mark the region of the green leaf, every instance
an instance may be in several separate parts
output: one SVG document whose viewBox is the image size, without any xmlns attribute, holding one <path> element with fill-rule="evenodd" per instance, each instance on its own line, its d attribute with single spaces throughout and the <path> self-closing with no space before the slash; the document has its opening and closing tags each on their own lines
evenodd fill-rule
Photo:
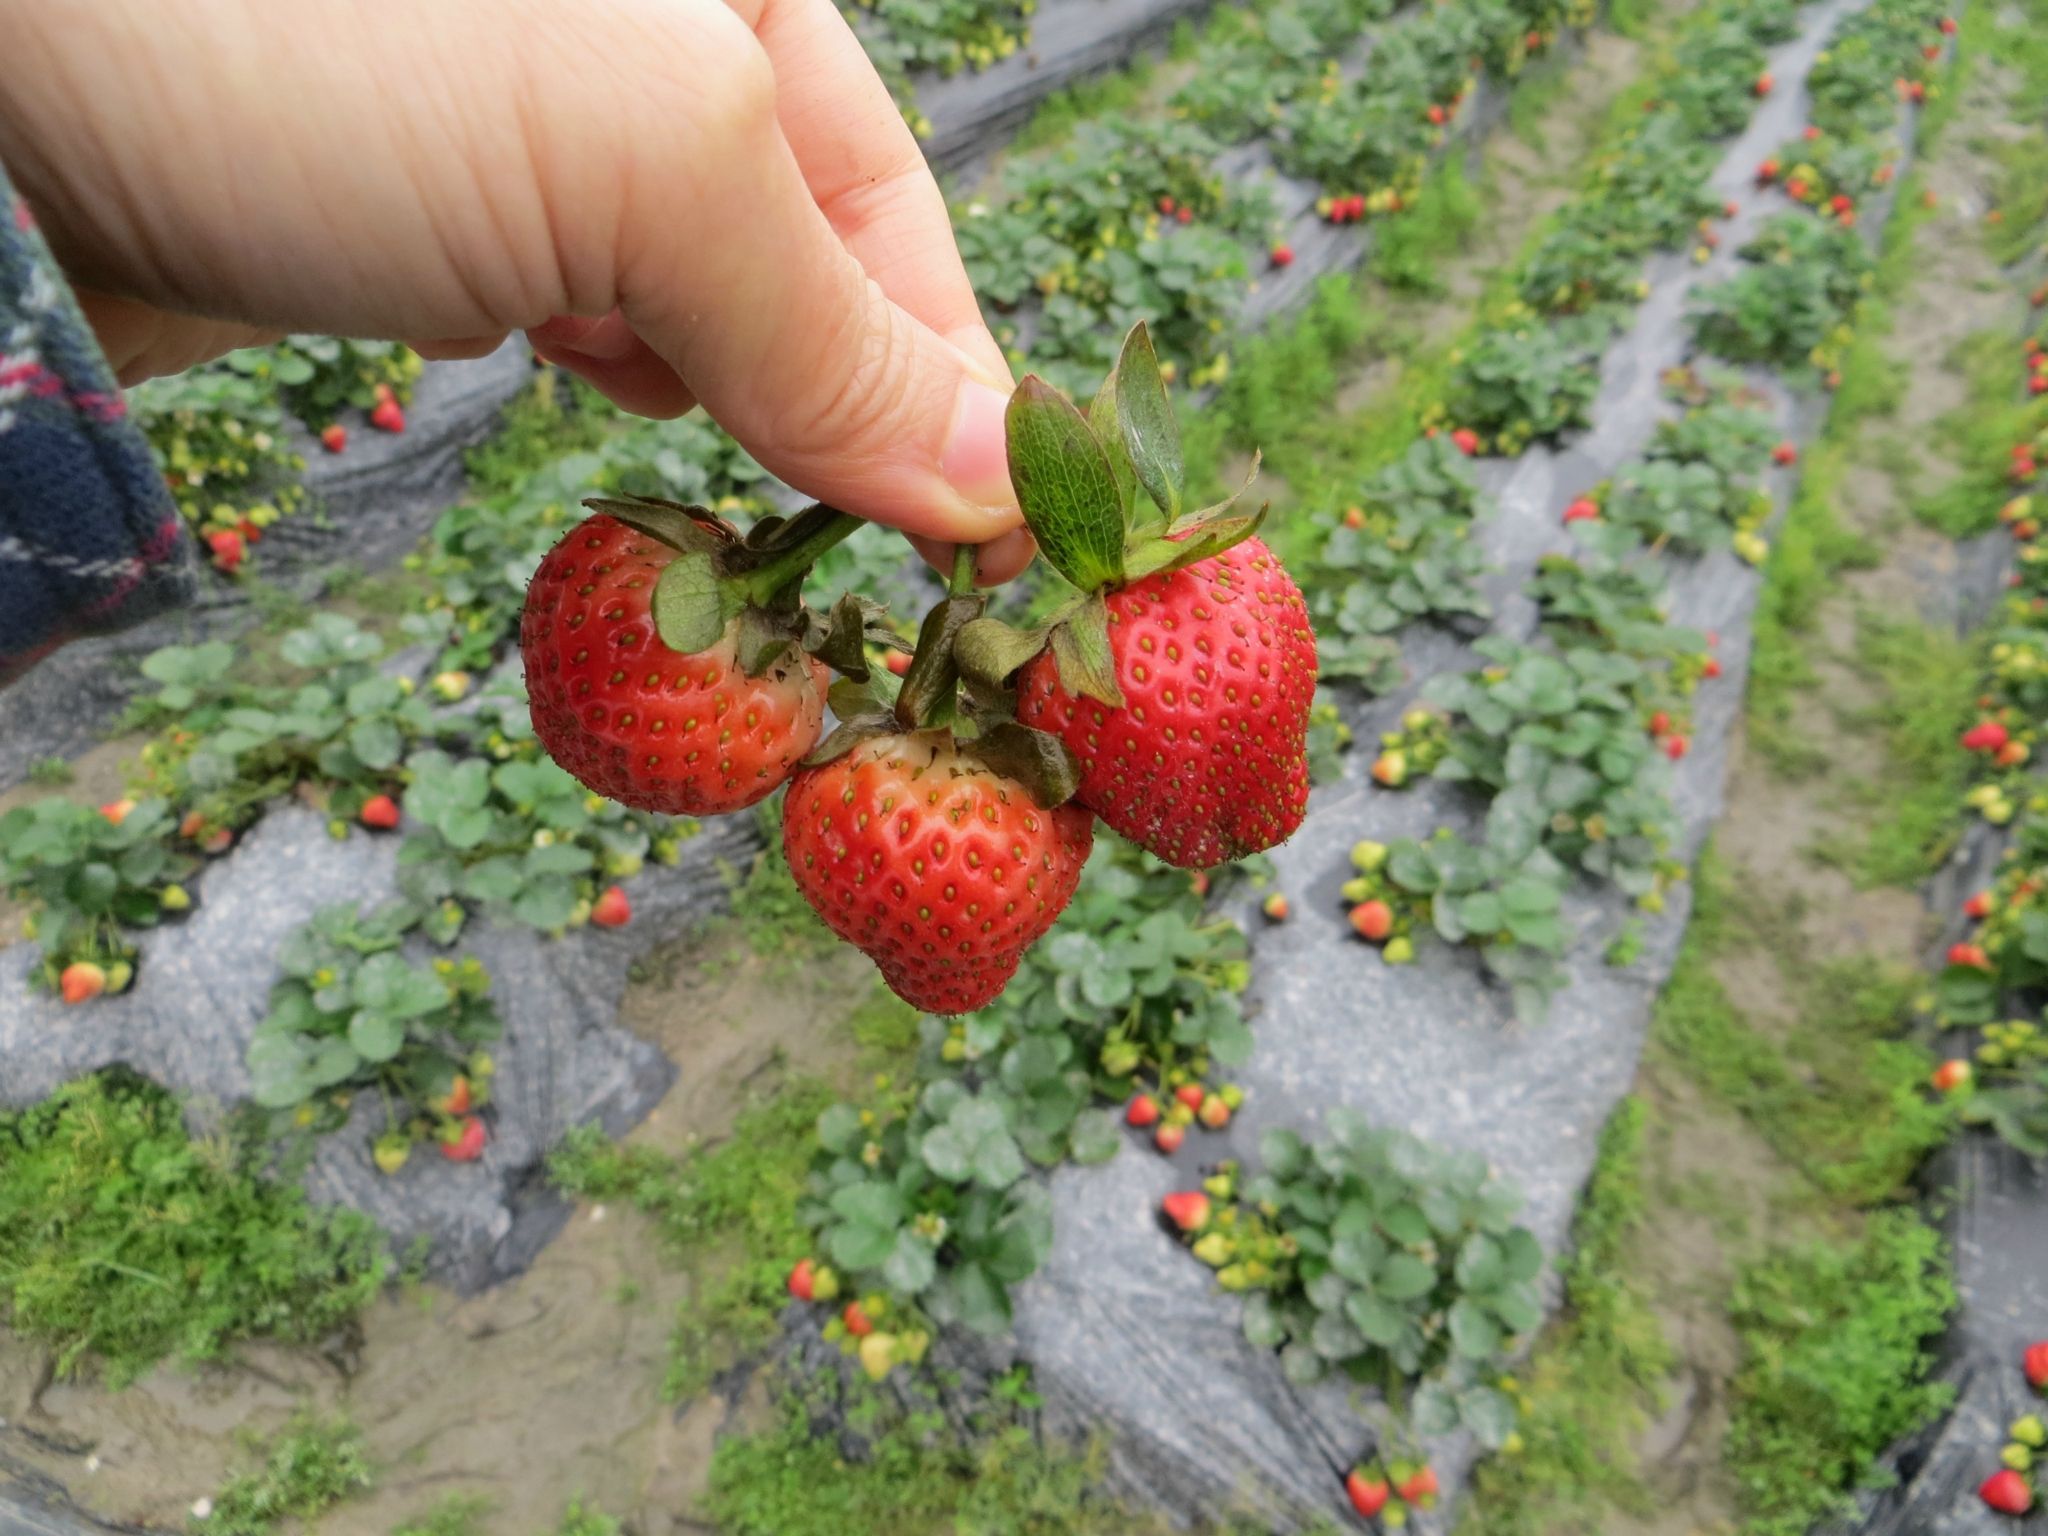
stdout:
<svg viewBox="0 0 2048 1536">
<path fill-rule="evenodd" d="M 893 1230 L 906 1220 L 907 1210 L 902 1196 L 893 1185 L 875 1180 L 866 1180 L 845 1186 L 834 1192 L 829 1203 L 835 1213 L 850 1223 Z"/>
<path fill-rule="evenodd" d="M 1048 633 L 1045 629 L 1020 630 L 999 620 L 983 617 L 966 624 L 955 639 L 955 659 L 962 675 L 970 680 L 997 689 L 1003 688 L 1014 673 L 1042 651 L 1047 643 Z"/>
<path fill-rule="evenodd" d="M 911 1231 L 905 1230 L 896 1235 L 893 1246 L 882 1266 L 882 1276 L 885 1284 L 893 1291 L 906 1296 L 916 1295 L 931 1285 L 936 1276 L 936 1259 L 931 1245 Z"/>
<path fill-rule="evenodd" d="M 386 952 L 370 956 L 355 974 L 351 993 L 356 1006 L 402 1020 L 423 1016 L 449 1006 L 450 996 L 447 986 L 433 975 L 415 968 L 395 954 Z"/>
<path fill-rule="evenodd" d="M 1242 1327 L 1246 1340 L 1256 1348 L 1270 1349 L 1279 1346 L 1285 1338 L 1285 1329 L 1272 1304 L 1270 1297 L 1263 1292 L 1253 1292 L 1245 1297 L 1242 1319 Z"/>
<path fill-rule="evenodd" d="M 899 1232 L 894 1226 L 877 1226 L 856 1222 L 848 1222 L 832 1228 L 828 1241 L 832 1261 L 843 1268 L 855 1271 L 871 1271 L 881 1267 L 892 1259 L 899 1245 Z"/>
<path fill-rule="evenodd" d="M 970 744 L 972 754 L 1000 775 L 1021 783 L 1040 806 L 1050 811 L 1071 799 L 1080 784 L 1080 765 L 1062 739 L 1011 720 L 999 722 Z"/>
<path fill-rule="evenodd" d="M 366 1061 L 374 1063 L 389 1061 L 397 1055 L 405 1043 L 405 1029 L 400 1021 L 388 1015 L 365 1009 L 354 1014 L 349 1023 L 348 1040 L 352 1049 Z"/>
<path fill-rule="evenodd" d="M 1062 689 L 1073 696 L 1094 698 L 1112 707 L 1123 707 L 1126 702 L 1117 679 L 1114 656 L 1108 630 L 1108 611 L 1105 603 L 1098 593 L 1085 599 L 1052 633 L 1052 650 Z"/>
<path fill-rule="evenodd" d="M 1091 592 L 1122 579 L 1125 535 L 1120 493 L 1110 461 L 1077 408 L 1034 374 L 1026 378 L 1013 395 L 1007 412 L 1009 465 L 1014 486 L 1027 523 L 1049 564 L 1082 592 Z"/>
<path fill-rule="evenodd" d="M 664 569 L 655 587 L 651 608 L 660 640 L 672 650 L 687 655 L 703 652 L 717 644 L 744 604 L 743 596 L 721 576 L 715 557 L 700 551 L 681 555 Z"/>
<path fill-rule="evenodd" d="M 587 498 L 582 504 L 593 513 L 607 514 L 678 551 L 712 553 L 736 543 L 732 530 L 710 511 L 667 499 L 636 497 Z"/>
<path fill-rule="evenodd" d="M 1184 493 L 1185 471 L 1178 425 L 1146 326 L 1141 321 L 1127 335 L 1115 373 L 1116 415 L 1137 478 L 1169 523 L 1179 516 Z"/>
<path fill-rule="evenodd" d="M 1397 1253 L 1389 1257 L 1375 1280 L 1375 1290 L 1382 1296 L 1393 1301 L 1413 1300 L 1424 1296 L 1434 1288 L 1437 1278 L 1434 1267 L 1412 1254 Z"/>
<path fill-rule="evenodd" d="M 1486 1292 L 1495 1289 L 1503 1280 L 1505 1268 L 1502 1248 L 1493 1238 L 1483 1233 L 1477 1233 L 1465 1244 L 1457 1259 L 1455 1274 L 1460 1287 L 1467 1292 Z"/>
<path fill-rule="evenodd" d="M 1469 1298 L 1461 1298 L 1450 1307 L 1447 1322 L 1453 1345 L 1458 1354 L 1473 1360 L 1488 1360 L 1499 1351 L 1501 1340 L 1500 1330 L 1484 1309 Z"/>
<path fill-rule="evenodd" d="M 1458 1417 L 1483 1446 L 1491 1450 L 1498 1450 L 1515 1428 L 1518 1416 L 1512 1401 L 1496 1389 L 1485 1386 L 1473 1386 L 1457 1395 Z"/>
<path fill-rule="evenodd" d="M 1099 389 L 1091 405 L 1088 418 L 1091 429 L 1108 458 L 1118 490 L 1120 510 L 1128 533 L 1134 521 L 1134 504 L 1137 481 L 1134 465 L 1124 441 L 1117 411 L 1117 373 L 1113 368 Z"/>
</svg>

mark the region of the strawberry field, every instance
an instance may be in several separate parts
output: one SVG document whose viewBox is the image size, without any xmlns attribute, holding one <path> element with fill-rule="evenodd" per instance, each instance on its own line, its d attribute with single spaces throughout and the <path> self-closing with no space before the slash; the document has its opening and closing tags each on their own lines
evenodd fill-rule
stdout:
<svg viewBox="0 0 2048 1536">
<path fill-rule="evenodd" d="M 0 1532 L 811 1536 L 829 1532 L 1975 1533 L 2048 1525 L 2048 794 L 2036 780 L 2048 695 L 2048 9 L 2038 0 L 1572 0 L 877 1 L 851 18 L 943 176 L 969 274 L 1017 371 L 1009 466 L 1042 558 L 992 590 L 778 484 L 703 416 L 642 422 L 513 345 L 477 362 L 425 363 L 398 345 L 299 336 L 133 390 L 130 404 L 210 565 L 197 609 L 58 652 L 0 696 Z"/>
</svg>

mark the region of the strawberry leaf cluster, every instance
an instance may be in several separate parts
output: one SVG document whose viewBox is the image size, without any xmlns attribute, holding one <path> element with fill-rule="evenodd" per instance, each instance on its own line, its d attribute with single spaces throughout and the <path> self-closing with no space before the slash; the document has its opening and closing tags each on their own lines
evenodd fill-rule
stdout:
<svg viewBox="0 0 2048 1536">
<path fill-rule="evenodd" d="M 130 394 L 133 417 L 148 439 L 180 516 L 200 536 L 263 530 L 302 505 L 306 494 L 297 479 L 305 464 L 292 447 L 281 400 L 259 380 L 215 366 L 149 380 Z"/>
<path fill-rule="evenodd" d="M 164 799 L 142 800 L 116 815 L 51 797 L 0 815 L 0 889 L 30 908 L 31 936 L 42 952 L 35 976 L 45 987 L 56 988 L 64 971 L 76 963 L 107 965 L 132 962 L 137 951 L 129 933 L 153 927 L 191 906 L 182 884 L 198 861 L 175 843 L 176 817 Z"/>
<path fill-rule="evenodd" d="M 330 422 L 344 406 L 368 412 L 381 400 L 380 386 L 402 405 L 409 402 L 423 367 L 422 360 L 402 343 L 292 334 L 272 346 L 237 350 L 224 356 L 215 366 L 272 388 L 287 411 L 316 431 Z"/>
</svg>

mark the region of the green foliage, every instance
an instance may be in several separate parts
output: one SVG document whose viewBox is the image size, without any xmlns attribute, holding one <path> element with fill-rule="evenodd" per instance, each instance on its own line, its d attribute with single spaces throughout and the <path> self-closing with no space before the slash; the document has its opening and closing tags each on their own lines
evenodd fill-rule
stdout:
<svg viewBox="0 0 2048 1536">
<path fill-rule="evenodd" d="M 47 798 L 0 815 L 0 888 L 30 906 L 43 958 L 33 977 L 53 989 L 65 967 L 81 960 L 105 964 L 132 959 L 136 949 L 125 935 L 135 929 L 154 927 L 176 909 L 196 860 L 169 843 L 177 823 L 167 802 L 153 798 L 136 804 L 117 822 L 100 811 L 58 798 Z"/>
<path fill-rule="evenodd" d="M 32 1109 L 0 1114 L 0 1289 L 15 1333 L 54 1349 L 58 1375 L 74 1375 L 89 1356 L 100 1359 L 108 1381 L 119 1386 L 168 1356 L 191 1361 L 217 1358 L 241 1339 L 264 1336 L 309 1343 L 348 1323 L 377 1292 L 391 1268 L 375 1226 L 354 1212 L 314 1210 L 298 1190 L 262 1178 L 257 1153 L 231 1138 L 190 1139 L 173 1099 L 152 1086 L 113 1073 L 75 1080 Z"/>
<path fill-rule="evenodd" d="M 1836 368 L 1849 337 L 1848 325 L 1872 267 L 1867 248 L 1854 232 L 1798 212 L 1776 215 L 1741 252 L 1746 266 L 1734 277 L 1697 293 L 1692 320 L 1698 345 L 1728 361 L 1767 364 L 1790 370 Z"/>
<path fill-rule="evenodd" d="M 1444 262 L 1460 251 L 1484 213 L 1481 191 L 1468 181 L 1462 161 L 1454 156 L 1445 159 L 1423 182 L 1418 194 L 1381 226 L 1372 256 L 1372 275 L 1392 289 L 1434 294 L 1442 291 L 1438 274 Z M 1519 105 L 1525 93 L 1518 89 L 1512 100 Z"/>
<path fill-rule="evenodd" d="M 1873 1215 L 1860 1238 L 1841 1245 L 1824 1242 L 1779 1251 L 1745 1268 L 1736 1283 L 1730 1311 L 1743 1340 L 1744 1362 L 1735 1385 L 1726 1456 L 1742 1488 L 1747 1530 L 1758 1536 L 1800 1536 L 1817 1522 L 1848 1507 L 1847 1493 L 1865 1482 L 1872 1459 L 1890 1443 L 1936 1416 L 1954 1395 L 1952 1386 L 1928 1381 L 1931 1341 L 1940 1334 L 1955 1302 L 1946 1253 L 1938 1234 L 1906 1209 Z"/>
<path fill-rule="evenodd" d="M 1444 409 L 1449 423 L 1474 430 L 1499 453 L 1512 456 L 1534 441 L 1552 441 L 1568 429 L 1585 426 L 1598 385 L 1597 357 L 1582 327 L 1575 331 L 1559 325 L 1513 325 L 1487 329 L 1456 357 Z"/>
<path fill-rule="evenodd" d="M 310 1521 L 347 1498 L 370 1488 L 374 1480 L 357 1429 L 342 1419 L 326 1420 L 300 1413 L 262 1446 L 262 1465 L 232 1478 L 214 1498 L 207 1518 L 191 1520 L 189 1530 L 196 1536 L 270 1536 L 284 1520 Z"/>
<path fill-rule="evenodd" d="M 148 439 L 181 515 L 194 530 L 207 532 L 238 527 L 245 518 L 266 525 L 303 504 L 304 491 L 295 481 L 305 462 L 291 449 L 281 405 L 271 388 L 231 370 L 216 366 L 163 376 L 139 386 L 131 395 L 133 417 Z"/>
<path fill-rule="evenodd" d="M 408 402 L 423 366 L 421 359 L 400 343 L 293 334 L 272 346 L 244 349 L 227 354 L 214 366 L 271 385 L 287 410 L 315 430 L 327 423 L 345 406 L 368 412 L 377 402 L 380 385 L 402 404 Z"/>
<path fill-rule="evenodd" d="M 41 787 L 60 787 L 72 783 L 76 775 L 72 765 L 65 759 L 59 756 L 49 756 L 34 760 L 27 770 L 27 783 Z"/>
<path fill-rule="evenodd" d="M 488 1497 L 459 1494 L 447 1495 L 422 1517 L 407 1522 L 394 1530 L 393 1536 L 487 1536 L 485 1522 L 496 1506 Z"/>
<path fill-rule="evenodd" d="M 1435 1437 L 1462 1426 L 1496 1449 L 1515 1428 L 1515 1405 L 1493 1384 L 1518 1338 L 1533 1331 L 1543 1317 L 1537 1284 L 1544 1262 L 1539 1242 L 1513 1220 L 1523 1204 L 1520 1189 L 1493 1176 L 1477 1153 L 1441 1151 L 1402 1131 L 1375 1130 L 1359 1115 L 1333 1110 L 1326 1134 L 1312 1145 L 1282 1129 L 1261 1138 L 1262 1174 L 1245 1185 L 1243 1205 L 1225 1207 L 1196 1244 L 1197 1256 L 1214 1263 L 1224 1288 L 1247 1292 L 1241 1325 L 1249 1343 L 1278 1350 L 1288 1380 L 1307 1385 L 1334 1371 L 1393 1390 L 1396 1382 L 1414 1387 L 1407 1411 L 1414 1432 Z M 1223 1239 L 1205 1253 L 1210 1235 Z"/>
</svg>

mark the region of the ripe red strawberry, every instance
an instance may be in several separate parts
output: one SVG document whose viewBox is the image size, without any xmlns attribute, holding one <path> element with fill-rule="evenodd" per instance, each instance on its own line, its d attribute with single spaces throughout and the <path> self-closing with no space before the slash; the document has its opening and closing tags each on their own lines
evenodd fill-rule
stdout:
<svg viewBox="0 0 2048 1536">
<path fill-rule="evenodd" d="M 1314 637 L 1300 590 L 1264 544 L 1254 537 L 1184 569 L 1154 574 L 1105 593 L 1113 671 L 1125 701 L 1121 708 L 1066 690 L 1053 651 L 1042 651 L 1019 675 L 1017 719 L 1061 737 L 1082 765 L 1077 800 L 1122 835 L 1174 866 L 1201 869 L 1264 850 L 1291 836 L 1304 818 L 1309 788 L 1305 740 L 1317 669 Z"/>
<path fill-rule="evenodd" d="M 245 541 L 238 531 L 231 529 L 220 529 L 207 534 L 206 540 L 214 565 L 223 572 L 232 574 L 243 561 L 245 554 Z"/>
<path fill-rule="evenodd" d="M 370 413 L 369 418 L 371 425 L 379 430 L 395 434 L 403 433 L 406 425 L 403 409 L 394 398 L 386 397 L 378 402 Z"/>
<path fill-rule="evenodd" d="M 1962 908 L 1965 915 L 1973 919 L 1981 920 L 1989 916 L 1993 908 L 1993 897 L 1990 891 L 1980 891 L 1967 899 Z"/>
<path fill-rule="evenodd" d="M 1164 215 L 1172 215 L 1175 211 L 1177 202 L 1170 196 L 1161 196 L 1157 202 L 1159 212 Z"/>
<path fill-rule="evenodd" d="M 364 827 L 376 830 L 388 830 L 398 827 L 401 817 L 400 807 L 389 794 L 377 794 L 366 801 L 358 813 L 358 819 Z"/>
<path fill-rule="evenodd" d="M 1681 760 L 1689 751 L 1689 739 L 1681 734 L 1672 734 L 1664 739 L 1664 748 L 1667 758 L 1673 761 Z"/>
<path fill-rule="evenodd" d="M 1386 1479 L 1376 1474 L 1369 1475 L 1364 1469 L 1354 1469 L 1346 1478 L 1345 1491 L 1355 1511 L 1363 1518 L 1370 1519 L 1377 1517 L 1388 1502 L 1392 1491 Z"/>
<path fill-rule="evenodd" d="M 1273 246 L 1269 254 L 1271 264 L 1277 268 L 1283 268 L 1292 264 L 1294 256 L 1291 246 L 1285 243 L 1281 243 Z"/>
<path fill-rule="evenodd" d="M 321 430 L 319 438 L 325 450 L 331 454 L 339 454 L 345 449 L 348 435 L 345 427 L 338 423 L 331 423 Z"/>
<path fill-rule="evenodd" d="M 1798 460 L 1798 449 L 1793 443 L 1786 441 L 1778 444 L 1772 451 L 1773 462 L 1780 466 L 1789 466 Z"/>
<path fill-rule="evenodd" d="M 1179 1150 L 1185 1140 L 1186 1130 L 1184 1126 L 1170 1122 L 1161 1124 L 1154 1131 L 1154 1144 L 1158 1151 L 1164 1155 L 1171 1156 Z"/>
<path fill-rule="evenodd" d="M 1388 903 L 1375 898 L 1359 904 L 1351 909 L 1349 919 L 1355 931 L 1370 942 L 1378 943 L 1386 939 L 1392 931 L 1393 915 Z"/>
<path fill-rule="evenodd" d="M 814 1258 L 807 1256 L 797 1261 L 786 1282 L 789 1295 L 802 1302 L 829 1302 L 839 1295 L 839 1281 L 831 1269 L 817 1263 Z"/>
<path fill-rule="evenodd" d="M 1774 87 L 1774 79 L 1771 73 L 1767 71 L 1758 76 L 1754 83 L 1754 94 L 1760 98 L 1768 95 Z"/>
<path fill-rule="evenodd" d="M 99 807 L 99 812 L 111 825 L 120 826 L 134 810 L 136 802 L 130 798 L 124 798 L 106 803 Z"/>
<path fill-rule="evenodd" d="M 1935 1090 L 1946 1095 L 1954 1093 L 1967 1086 L 1973 1080 L 1973 1069 L 1968 1061 L 1960 1059 L 1951 1059 L 1941 1063 L 1930 1076 L 1930 1082 Z"/>
<path fill-rule="evenodd" d="M 884 664 L 888 671 L 899 678 L 908 672 L 912 658 L 909 652 L 891 651 L 885 657 Z"/>
<path fill-rule="evenodd" d="M 1796 201 L 1804 201 L 1808 190 L 1808 184 L 1804 178 L 1798 177 L 1792 177 L 1785 182 L 1785 192 Z"/>
<path fill-rule="evenodd" d="M 1670 731 L 1672 724 L 1671 718 L 1667 712 L 1660 710 L 1653 713 L 1647 724 L 1648 731 L 1654 738 L 1661 738 Z"/>
<path fill-rule="evenodd" d="M 1477 454 L 1480 444 L 1478 434 L 1471 428 L 1457 428 L 1450 433 L 1451 440 L 1461 453 L 1469 457 Z"/>
<path fill-rule="evenodd" d="M 444 1159 L 455 1162 L 471 1162 L 481 1157 L 488 1141 L 487 1131 L 481 1119 L 473 1115 L 464 1118 L 442 1136 L 439 1148 Z"/>
<path fill-rule="evenodd" d="M 1563 512 L 1563 522 L 1567 524 L 1583 521 L 1597 521 L 1601 512 L 1598 503 L 1589 497 L 1580 497 L 1571 502 Z"/>
<path fill-rule="evenodd" d="M 1173 1097 L 1190 1111 L 1198 1110 L 1207 1095 L 1207 1091 L 1200 1083 L 1185 1083 L 1175 1089 Z"/>
<path fill-rule="evenodd" d="M 1000 993 L 1031 944 L 1044 934 L 1073 895 L 1092 844 L 1092 816 L 1074 803 L 1047 811 L 1018 783 L 963 753 L 943 730 L 867 737 L 836 758 L 796 773 L 783 811 L 784 851 L 800 892 L 837 935 L 869 954 L 894 992 L 923 1011 L 953 1015 L 981 1007 Z"/>
<path fill-rule="evenodd" d="M 842 1312 L 841 1319 L 846 1332 L 856 1339 L 865 1337 L 874 1332 L 874 1324 L 858 1300 L 847 1302 Z"/>
<path fill-rule="evenodd" d="M 1939 28 L 1944 35 L 1954 35 L 1959 27 L 1954 17 L 1943 17 L 1939 23 Z"/>
<path fill-rule="evenodd" d="M 1220 1095 L 1210 1094 L 1204 1098 L 1197 1114 L 1198 1121 L 1207 1129 L 1218 1132 L 1228 1126 L 1232 1113 L 1227 1102 Z"/>
<path fill-rule="evenodd" d="M 1192 1232 L 1207 1224 L 1210 1214 L 1210 1201 L 1206 1193 L 1198 1190 L 1170 1193 L 1162 1199 L 1162 1212 L 1181 1232 Z"/>
<path fill-rule="evenodd" d="M 1982 1501 L 1994 1511 L 2017 1516 L 2027 1514 L 2034 1505 L 2033 1491 L 2022 1474 L 2009 1468 L 1996 1471 L 1980 1485 L 1979 1494 Z"/>
<path fill-rule="evenodd" d="M 1708 656 L 1702 664 L 1702 676 L 1706 679 L 1718 679 L 1722 674 L 1722 665 L 1718 658 Z"/>
<path fill-rule="evenodd" d="M 2024 1375 L 2030 1386 L 2039 1392 L 2048 1392 L 2048 1339 L 2030 1345 L 2023 1353 L 2022 1366 Z"/>
<path fill-rule="evenodd" d="M 1184 204 L 1175 209 L 1175 219 L 1182 225 L 1190 224 L 1193 220 L 1194 216 L 1193 210 Z"/>
<path fill-rule="evenodd" d="M 468 1114 L 472 1106 L 472 1091 L 468 1078 L 459 1072 L 453 1079 L 447 1092 L 433 1101 L 432 1107 L 439 1113 L 458 1117 Z"/>
<path fill-rule="evenodd" d="M 1950 946 L 1946 954 L 1947 964 L 1953 967 L 1962 967 L 1990 971 L 1992 967 L 1987 952 L 1982 946 L 1967 942 L 1959 942 Z"/>
<path fill-rule="evenodd" d="M 2003 724 L 1992 719 L 1980 722 L 1963 733 L 1959 743 L 1967 750 L 1975 752 L 1994 753 L 2004 748 L 2009 740 L 2009 733 Z"/>
<path fill-rule="evenodd" d="M 1151 1095 L 1141 1093 L 1133 1096 L 1129 1102 L 1125 1114 L 1125 1121 L 1134 1128 L 1146 1129 L 1158 1124 L 1162 1112 L 1158 1103 Z"/>
<path fill-rule="evenodd" d="M 1276 923 L 1285 922 L 1290 914 L 1290 905 L 1284 893 L 1274 891 L 1264 901 L 1261 909 L 1263 914 L 1268 920 Z"/>
<path fill-rule="evenodd" d="M 1428 107 L 1426 113 L 1427 119 L 1432 125 L 1441 126 L 1447 121 L 1447 114 L 1443 106 L 1432 102 Z"/>
<path fill-rule="evenodd" d="M 1803 130 L 1802 137 L 1809 142 L 1818 141 L 1823 135 L 1823 131 L 1819 126 L 1809 124 Z"/>
<path fill-rule="evenodd" d="M 814 658 L 787 647 L 756 677 L 740 665 L 738 621 L 729 624 L 715 645 L 682 655 L 663 644 L 649 610 L 657 581 L 679 551 L 609 515 L 599 515 L 568 533 L 541 563 L 528 590 L 520 636 L 536 734 L 553 759 L 591 789 L 628 806 L 670 815 L 714 815 L 749 807 L 781 786 L 819 739 L 828 674 Z"/>
<path fill-rule="evenodd" d="M 591 909 L 590 920 L 593 924 L 603 927 L 621 927 L 630 922 L 632 915 L 630 900 L 621 886 L 614 884 L 601 893 Z"/>
<path fill-rule="evenodd" d="M 1780 172 L 1780 164 L 1776 158 L 1768 158 L 1759 164 L 1755 179 L 1760 183 L 1768 183 L 1775 180 Z"/>
<path fill-rule="evenodd" d="M 1397 1484 L 1395 1490 L 1403 1500 L 1412 1503 L 1421 1503 L 1435 1497 L 1439 1491 L 1438 1478 L 1432 1467 L 1426 1465 Z"/>
<path fill-rule="evenodd" d="M 1739 204 L 1732 199 L 1724 202 L 1723 213 L 1725 218 L 1733 219 L 1739 214 Z"/>
<path fill-rule="evenodd" d="M 95 999 L 104 993 L 108 984 L 107 972 L 93 962 L 75 962 L 62 970 L 59 979 L 59 993 L 66 1004 L 77 1005 Z"/>
</svg>

